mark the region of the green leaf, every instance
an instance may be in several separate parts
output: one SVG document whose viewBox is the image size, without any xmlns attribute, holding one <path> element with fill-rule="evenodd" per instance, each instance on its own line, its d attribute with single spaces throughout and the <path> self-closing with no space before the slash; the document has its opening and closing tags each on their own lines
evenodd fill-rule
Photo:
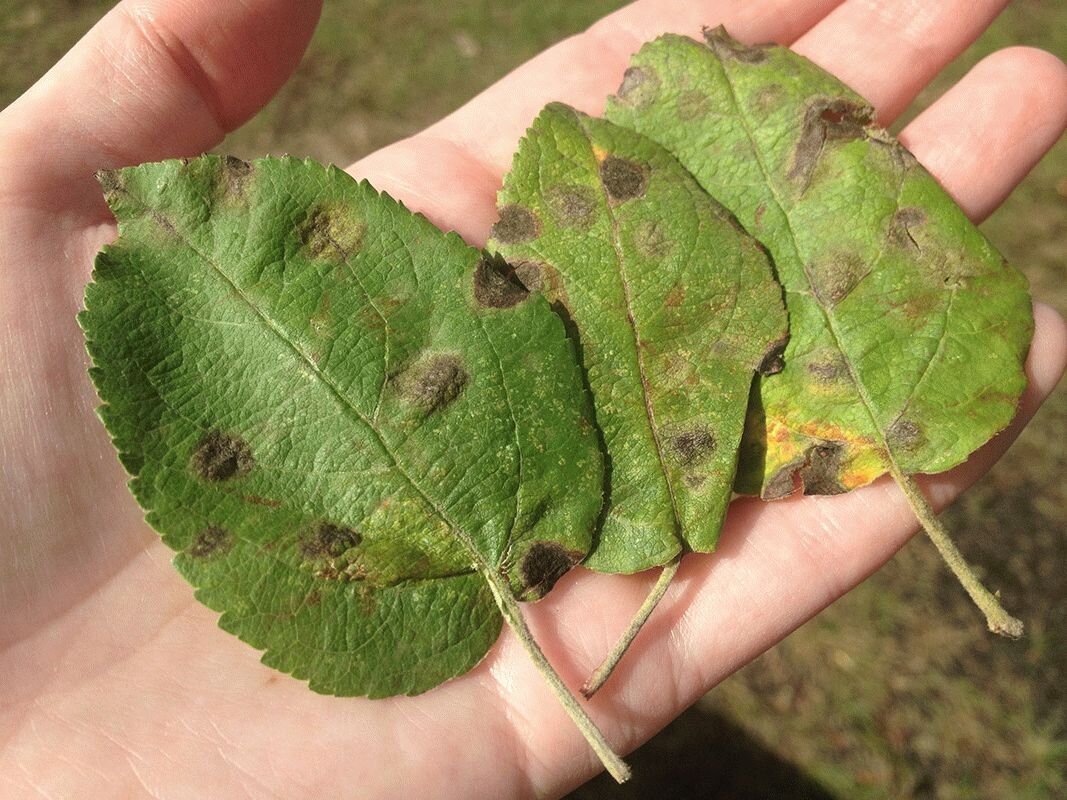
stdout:
<svg viewBox="0 0 1067 800">
<path fill-rule="evenodd" d="M 632 572 L 668 562 L 686 547 L 702 552 L 714 549 L 730 496 L 753 374 L 785 342 L 786 320 L 781 294 L 765 253 L 662 147 L 631 131 L 553 103 L 541 112 L 521 143 L 499 197 L 500 216 L 488 245 L 506 257 L 520 278 L 552 299 L 576 334 L 609 458 L 609 501 L 596 549 L 586 565 L 602 571 Z"/>
<path fill-rule="evenodd" d="M 737 488 L 769 499 L 791 494 L 798 480 L 806 493 L 836 493 L 864 485 L 888 470 L 900 475 L 942 471 L 958 464 L 1011 421 L 1025 383 L 1022 366 L 1032 332 L 1031 306 L 1025 278 L 1005 261 L 911 154 L 874 122 L 874 112 L 863 99 L 809 61 L 779 46 L 745 47 L 720 29 L 706 32 L 706 44 L 668 35 L 640 49 L 606 115 L 660 142 L 771 251 L 786 293 L 791 335 L 780 374 L 762 379 L 747 433 Z"/>
<path fill-rule="evenodd" d="M 341 171 L 287 158 L 246 162 L 209 156 L 187 161 L 166 161 L 102 174 L 107 199 L 119 222 L 120 239 L 100 253 L 82 319 L 106 425 L 132 478 L 131 488 L 203 603 L 222 612 L 221 626 L 265 652 L 263 662 L 308 681 L 315 691 L 376 697 L 421 692 L 474 666 L 497 638 L 502 622 L 494 592 L 530 599 L 542 596 L 569 567 L 586 556 L 602 501 L 602 460 L 571 343 L 548 302 L 512 281 L 495 261 Z"/>
</svg>

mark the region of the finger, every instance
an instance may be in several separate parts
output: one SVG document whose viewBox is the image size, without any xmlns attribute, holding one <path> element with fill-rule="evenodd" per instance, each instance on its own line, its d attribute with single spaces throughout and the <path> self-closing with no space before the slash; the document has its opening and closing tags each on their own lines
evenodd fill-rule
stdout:
<svg viewBox="0 0 1067 800">
<path fill-rule="evenodd" d="M 727 25 L 733 35 L 747 41 L 775 41 L 786 44 L 838 4 L 840 0 L 757 0 L 745 3 L 717 0 L 662 2 L 647 0 L 630 5 L 592 25 L 585 33 L 566 39 L 525 64 L 430 129 L 429 133 L 457 142 L 502 172 L 510 163 L 515 143 L 541 108 L 549 101 L 562 101 L 591 114 L 601 113 L 607 96 L 615 90 L 631 56 L 644 43 L 668 31 L 699 37 L 703 26 Z"/>
<path fill-rule="evenodd" d="M 601 113 L 606 97 L 616 89 L 631 55 L 644 42 L 668 31 L 700 36 L 701 26 L 725 24 L 734 35 L 748 42 L 775 41 L 787 45 L 842 1 L 838 0 L 752 0 L 742 4 L 729 0 L 639 0 L 602 19 L 585 32 L 559 43 L 533 59 L 424 132 L 372 154 L 351 168 L 352 173 L 399 197 L 443 227 L 456 229 L 471 242 L 482 241 L 495 214 L 494 197 L 500 178 L 509 166 L 515 145 L 538 111 L 549 101 L 561 101 L 591 113 Z"/>
<path fill-rule="evenodd" d="M 1 115 L 0 140 L 17 169 L 7 180 L 18 183 L 17 191 L 44 195 L 60 186 L 69 205 L 71 190 L 92 194 L 92 208 L 103 209 L 90 179 L 97 169 L 203 152 L 263 106 L 296 66 L 318 19 L 319 3 L 314 0 L 298 3 L 281 0 L 205 3 L 200 0 L 125 0 L 105 16 L 57 65 Z"/>
<path fill-rule="evenodd" d="M 980 62 L 961 80 L 903 130 L 900 139 L 936 177 L 973 220 L 980 221 L 989 215 L 1067 130 L 1067 66 L 1056 57 L 1041 50 L 1018 47 L 999 51 Z"/>
<path fill-rule="evenodd" d="M 876 108 L 881 122 L 888 125 L 935 75 L 974 41 L 1007 4 L 1008 0 L 847 0 L 793 44 L 792 49 L 809 58 L 858 92 Z"/>
<path fill-rule="evenodd" d="M 717 554 L 688 557 L 664 600 L 612 678 L 612 689 L 590 702 L 594 718 L 605 726 L 614 745 L 625 750 L 638 745 L 715 684 L 774 644 L 878 569 L 912 536 L 919 526 L 901 493 L 888 479 L 837 497 L 804 497 L 771 503 L 748 498 L 732 504 Z M 648 590 L 652 576 L 597 576 L 581 571 L 565 578 L 547 598 L 529 610 L 533 629 L 554 662 L 576 686 L 606 651 Z M 944 506 L 983 474 L 1009 446 L 1062 375 L 1067 358 L 1067 326 L 1055 311 L 1040 305 L 1035 311 L 1037 330 L 1027 366 L 1029 384 L 1015 421 L 961 467 L 925 481 L 937 506 Z M 508 686 L 525 686 L 523 693 L 507 691 L 512 717 L 525 722 L 517 727 L 530 753 L 553 753 L 553 764 L 579 762 L 585 771 L 569 776 L 574 784 L 590 776 L 599 766 L 586 755 L 582 738 L 566 730 L 565 722 L 512 638 L 506 634 L 494 672 L 507 676 Z M 559 793 L 569 788 L 547 769 L 538 778 L 542 792 Z M 974 614 L 974 625 L 981 625 L 981 615 Z"/>
</svg>

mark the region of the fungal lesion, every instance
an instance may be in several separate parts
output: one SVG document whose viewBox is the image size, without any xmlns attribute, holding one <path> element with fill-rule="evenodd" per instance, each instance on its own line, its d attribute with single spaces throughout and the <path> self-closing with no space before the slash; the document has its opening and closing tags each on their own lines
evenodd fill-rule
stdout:
<svg viewBox="0 0 1067 800">
<path fill-rule="evenodd" d="M 439 353 L 423 357 L 398 375 L 391 379 L 401 400 L 418 411 L 421 415 L 426 416 L 444 409 L 456 400 L 468 385 L 470 377 L 460 356 L 453 353 Z"/>
<path fill-rule="evenodd" d="M 323 204 L 313 208 L 296 228 L 296 237 L 305 251 L 313 258 L 333 258 L 345 261 L 361 249 L 366 231 L 366 224 L 353 217 L 350 209 Z"/>
<path fill-rule="evenodd" d="M 643 196 L 647 190 L 648 180 L 648 168 L 631 160 L 608 154 L 600 163 L 599 170 L 600 179 L 611 201 L 617 203 Z"/>
<path fill-rule="evenodd" d="M 676 433 L 668 438 L 668 449 L 673 458 L 680 466 L 687 468 L 706 462 L 715 452 L 717 448 L 717 442 L 711 430 L 705 426 L 699 426 Z"/>
<path fill-rule="evenodd" d="M 827 98 L 819 97 L 808 104 L 801 127 L 801 133 L 794 151 L 793 163 L 788 173 L 789 178 L 798 182 L 804 191 L 809 185 L 818 163 L 828 142 L 868 139 L 869 128 L 873 122 L 873 108 L 848 98 Z"/>
<path fill-rule="evenodd" d="M 197 559 L 205 559 L 225 552 L 232 547 L 232 537 L 228 531 L 219 526 L 211 525 L 199 531 L 193 540 L 184 551 L 187 555 Z"/>
<path fill-rule="evenodd" d="M 584 553 L 568 550 L 557 542 L 535 542 L 524 554 L 519 565 L 519 574 L 522 590 L 517 594 L 522 601 L 535 600 L 545 596 L 564 575 L 584 558 Z"/>
<path fill-rule="evenodd" d="M 540 234 L 541 227 L 540 222 L 532 210 L 517 204 L 508 204 L 499 209 L 499 220 L 492 226 L 490 237 L 503 244 L 516 244 L 535 238 Z"/>
<path fill-rule="evenodd" d="M 298 540 L 297 547 L 303 563 L 310 565 L 313 575 L 322 580 L 347 582 L 365 580 L 367 576 L 367 572 L 357 559 L 348 557 L 351 550 L 360 546 L 363 540 L 361 534 L 352 528 L 326 521 L 318 522 Z"/>
<path fill-rule="evenodd" d="M 199 440 L 190 458 L 190 468 L 200 479 L 212 482 L 226 481 L 248 475 L 255 463 L 250 446 L 240 437 L 213 428 Z"/>
<path fill-rule="evenodd" d="M 759 64 L 767 61 L 769 45 L 746 45 L 730 36 L 725 27 L 721 25 L 715 28 L 705 27 L 703 33 L 706 44 L 720 60 L 733 60 L 748 64 Z"/>
<path fill-rule="evenodd" d="M 519 268 L 509 263 L 498 255 L 483 254 L 473 272 L 473 293 L 475 301 L 482 307 L 501 309 L 510 308 L 526 300 L 530 293 L 529 284 L 523 280 L 522 273 Z"/>
</svg>

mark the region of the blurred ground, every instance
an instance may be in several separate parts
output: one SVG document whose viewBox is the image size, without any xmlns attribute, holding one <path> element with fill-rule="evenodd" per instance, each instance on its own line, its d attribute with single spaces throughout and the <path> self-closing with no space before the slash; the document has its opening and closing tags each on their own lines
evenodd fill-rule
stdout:
<svg viewBox="0 0 1067 800">
<path fill-rule="evenodd" d="M 600 778 L 572 795 L 578 800 L 601 798 L 902 798 L 1042 800 L 1067 796 L 1067 549 L 1065 545 L 1067 394 L 1061 387 L 998 467 L 944 516 L 962 549 L 1028 625 L 1027 637 L 1016 644 L 992 638 L 927 541 L 918 537 L 878 574 L 780 645 L 716 689 L 633 757 L 636 779 L 621 789 Z M 324 19 L 302 67 L 269 108 L 228 140 L 223 149 L 250 157 L 267 151 L 303 154 L 343 164 L 431 122 L 528 57 L 621 4 L 613 0 L 454 0 L 448 4 L 411 0 L 328 0 Z M 1066 313 L 1067 143 L 1061 142 L 984 228 L 990 237 L 1030 277 L 1035 295 Z M 27 87 L 111 5 L 100 0 L 6 0 L 0 7 L 0 108 Z M 1059 0 L 1017 0 L 986 35 L 918 100 L 916 109 L 926 105 L 986 53 L 1011 44 L 1035 45 L 1067 58 L 1067 4 Z"/>
</svg>

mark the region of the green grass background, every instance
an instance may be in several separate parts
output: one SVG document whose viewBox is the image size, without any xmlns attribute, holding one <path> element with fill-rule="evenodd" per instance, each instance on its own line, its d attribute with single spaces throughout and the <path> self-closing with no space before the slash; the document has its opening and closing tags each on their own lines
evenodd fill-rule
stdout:
<svg viewBox="0 0 1067 800">
<path fill-rule="evenodd" d="M 633 757 L 636 779 L 620 789 L 601 777 L 574 793 L 573 798 L 887 798 L 1067 798 L 1067 549 L 1065 545 L 1067 393 L 1059 389 L 1001 463 L 944 516 L 961 547 L 1029 628 L 1025 640 L 1015 643 L 992 638 L 925 538 L 917 538 L 867 583 L 713 691 Z M 547 45 L 581 29 L 622 3 L 613 0 L 421 0 L 328 0 L 322 23 L 299 70 L 268 108 L 226 142 L 223 149 L 250 157 L 267 151 L 303 154 L 343 164 L 427 125 Z M 1035 295 L 1067 314 L 1064 262 L 1067 251 L 1067 145 L 1062 140 L 983 228 L 1004 253 L 1029 276 Z M 0 7 L 0 107 L 33 83 L 111 4 L 100 0 L 6 0 Z M 917 100 L 911 115 L 932 101 L 981 57 L 1008 44 L 1029 44 L 1067 57 L 1067 4 L 1061 0 L 1017 0 L 984 36 Z"/>
</svg>

